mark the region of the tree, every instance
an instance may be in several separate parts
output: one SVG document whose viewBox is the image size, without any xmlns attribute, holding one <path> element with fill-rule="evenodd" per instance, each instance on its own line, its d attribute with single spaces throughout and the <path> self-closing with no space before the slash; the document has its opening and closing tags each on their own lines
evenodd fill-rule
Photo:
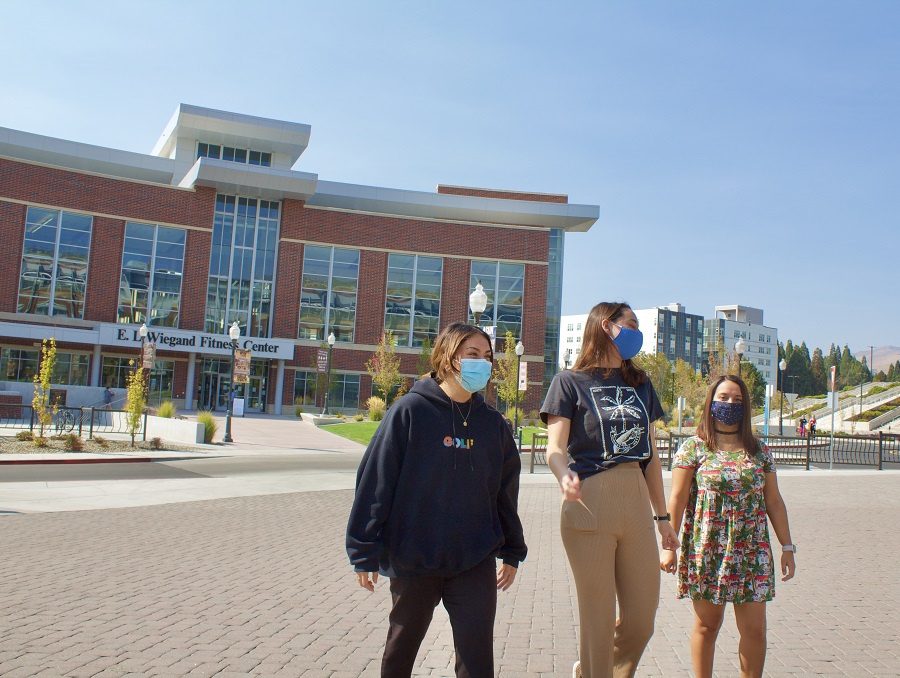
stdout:
<svg viewBox="0 0 900 678">
<path fill-rule="evenodd" d="M 400 358 L 395 351 L 395 342 L 392 330 L 387 330 L 383 334 L 376 351 L 372 358 L 365 363 L 366 371 L 372 376 L 373 385 L 382 395 L 383 399 L 387 402 L 390 391 L 400 380 Z"/>
<path fill-rule="evenodd" d="M 34 387 L 34 393 L 32 401 L 32 405 L 35 417 L 39 425 L 39 438 L 43 440 L 45 427 L 52 424 L 53 418 L 58 412 L 58 404 L 50 401 L 50 391 L 52 380 L 52 375 L 55 369 L 57 352 L 55 338 L 41 341 L 41 362 L 40 367 L 33 377 Z"/>
<path fill-rule="evenodd" d="M 508 410 L 510 406 L 515 405 L 518 388 L 518 381 L 517 358 L 515 351 L 516 340 L 512 332 L 507 330 L 505 338 L 505 350 L 500 356 L 500 360 L 495 362 L 493 373 L 498 398 L 505 402 Z"/>
<path fill-rule="evenodd" d="M 634 359 L 635 364 L 646 372 L 663 407 L 667 412 L 670 406 L 672 390 L 671 364 L 664 353 L 650 353 L 641 352 Z"/>
<path fill-rule="evenodd" d="M 766 382 L 762 375 L 753 363 L 744 359 L 741 363 L 741 377 L 747 387 L 750 397 L 752 407 L 757 408 L 764 406 Z"/>
<path fill-rule="evenodd" d="M 136 433 L 140 430 L 146 402 L 145 382 L 143 368 L 134 368 L 126 378 L 127 398 L 125 407 L 126 415 L 126 432 L 130 434 L 132 448 L 134 445 Z M 128 365 L 135 366 L 135 362 L 130 360 Z"/>
<path fill-rule="evenodd" d="M 812 394 L 821 394 L 827 392 L 827 372 L 825 366 L 823 353 L 821 349 L 816 348 L 813 353 L 811 364 L 811 370 Z"/>
<path fill-rule="evenodd" d="M 432 344 L 430 338 L 426 337 L 423 342 L 417 361 L 416 372 L 417 376 L 428 375 L 432 370 L 431 358 L 432 348 Z"/>
</svg>

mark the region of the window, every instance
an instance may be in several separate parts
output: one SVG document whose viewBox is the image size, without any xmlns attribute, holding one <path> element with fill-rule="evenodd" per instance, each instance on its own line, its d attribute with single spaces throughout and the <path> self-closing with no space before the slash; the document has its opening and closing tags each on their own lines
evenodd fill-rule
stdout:
<svg viewBox="0 0 900 678">
<path fill-rule="evenodd" d="M 174 378 L 174 361 L 156 360 L 153 367 L 150 371 L 148 382 L 148 401 L 157 404 L 162 400 L 171 398 Z M 102 365 L 102 385 L 111 388 L 127 388 L 127 378 L 137 367 L 136 358 L 110 357 L 104 357 Z"/>
<path fill-rule="evenodd" d="M 186 234 L 184 230 L 130 222 L 126 224 L 117 321 L 121 323 L 141 323 L 169 327 L 177 327 L 178 323 Z"/>
<path fill-rule="evenodd" d="M 567 326 L 567 331 L 569 331 L 570 332 L 574 330 L 574 324 L 570 323 Z M 580 327 L 579 328 L 580 330 Z"/>
<path fill-rule="evenodd" d="M 36 350 L 13 349 L 3 348 L 0 352 L 0 380 L 18 382 L 31 382 L 38 369 L 40 357 L 40 352 Z"/>
<path fill-rule="evenodd" d="M 767 335 L 766 339 L 767 343 L 771 343 L 771 335 Z"/>
<path fill-rule="evenodd" d="M 266 152 L 254 151 L 247 149 L 230 147 L 204 143 L 198 143 L 197 158 L 205 157 L 243 164 L 248 164 L 269 167 L 271 166 L 271 153 Z"/>
<path fill-rule="evenodd" d="M 316 403 L 317 381 L 318 373 L 307 370 L 296 370 L 294 378 L 294 403 L 301 405 L 310 405 L 315 407 Z"/>
<path fill-rule="evenodd" d="M 304 259 L 301 288 L 300 316 L 298 337 L 302 339 L 312 339 L 325 340 L 332 331 L 337 341 L 353 342 L 354 338 L 359 268 L 359 250 L 306 245 L 304 249 Z"/>
<path fill-rule="evenodd" d="M 570 336 L 569 335 L 566 339 L 567 343 L 573 343 L 574 341 L 574 337 Z"/>
<path fill-rule="evenodd" d="M 765 341 L 765 335 L 761 334 L 758 335 L 758 340 L 761 342 Z"/>
<path fill-rule="evenodd" d="M 735 330 L 734 333 L 734 338 L 740 338 L 740 336 L 741 336 L 739 331 Z"/>
<path fill-rule="evenodd" d="M 582 330 L 582 323 L 578 323 L 577 326 L 577 330 Z"/>
<path fill-rule="evenodd" d="M 57 352 L 56 361 L 51 379 L 52 383 L 57 384 L 86 386 L 88 383 L 88 374 L 89 356 L 84 354 L 74 354 Z"/>
<path fill-rule="evenodd" d="M 279 203 L 275 202 L 217 194 L 210 261 L 205 326 L 205 332 L 224 334 L 233 322 L 237 320 L 242 336 L 269 337 L 271 330 L 271 304 L 274 293 L 275 265 L 279 223 Z"/>
<path fill-rule="evenodd" d="M 582 336 L 577 336 L 576 338 L 576 342 L 579 343 L 581 343 Z"/>
<path fill-rule="evenodd" d="M 505 263 L 497 261 L 473 261 L 471 265 L 470 290 L 474 289 L 480 281 L 488 298 L 488 304 L 480 320 L 480 325 L 493 325 L 497 326 L 496 337 L 502 340 L 507 331 L 511 331 L 515 339 L 521 338 L 521 329 L 524 283 L 524 265 Z M 469 310 L 469 321 L 474 324 L 474 317 Z M 503 345 L 499 342 L 496 350 L 503 350 Z"/>
<path fill-rule="evenodd" d="M 21 268 L 17 312 L 76 318 L 83 318 L 92 226 L 92 216 L 29 207 L 27 211 L 23 255 Z"/>
<path fill-rule="evenodd" d="M 416 255 L 390 254 L 388 261 L 388 270 L 384 329 L 393 331 L 399 346 L 421 347 L 427 337 L 432 345 L 439 328 L 443 259 Z"/>
<path fill-rule="evenodd" d="M 673 314 L 673 315 L 670 316 L 670 326 L 672 330 L 677 329 L 677 316 Z"/>
<path fill-rule="evenodd" d="M 329 395 L 329 407 L 359 409 L 359 395 L 360 375 L 356 374 L 343 374 L 339 373 L 332 376 L 332 383 Z"/>
<path fill-rule="evenodd" d="M 691 318 L 686 318 L 685 321 L 685 329 L 688 334 L 691 330 L 691 326 L 692 324 L 691 322 Z"/>
</svg>

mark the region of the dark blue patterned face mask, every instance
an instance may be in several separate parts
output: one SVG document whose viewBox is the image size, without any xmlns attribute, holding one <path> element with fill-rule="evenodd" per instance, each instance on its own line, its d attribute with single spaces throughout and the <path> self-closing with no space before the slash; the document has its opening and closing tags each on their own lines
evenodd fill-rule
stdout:
<svg viewBox="0 0 900 678">
<path fill-rule="evenodd" d="M 743 417 L 743 403 L 733 403 L 721 401 L 713 401 L 710 406 L 710 412 L 712 417 L 724 425 L 734 425 L 740 423 Z"/>
</svg>

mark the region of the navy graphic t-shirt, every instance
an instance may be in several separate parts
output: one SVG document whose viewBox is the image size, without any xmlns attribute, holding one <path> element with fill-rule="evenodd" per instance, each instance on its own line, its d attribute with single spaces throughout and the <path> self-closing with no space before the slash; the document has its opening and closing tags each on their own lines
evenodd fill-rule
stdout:
<svg viewBox="0 0 900 678">
<path fill-rule="evenodd" d="M 634 388 L 626 384 L 619 369 L 590 371 L 565 370 L 558 373 L 551 384 L 541 410 L 541 418 L 546 424 L 548 415 L 557 415 L 572 420 L 567 450 L 572 460 L 568 466 L 583 479 L 622 463 L 633 462 L 647 462 L 651 457 L 649 430 L 652 423 L 663 416 L 663 411 L 650 380 Z"/>
</svg>

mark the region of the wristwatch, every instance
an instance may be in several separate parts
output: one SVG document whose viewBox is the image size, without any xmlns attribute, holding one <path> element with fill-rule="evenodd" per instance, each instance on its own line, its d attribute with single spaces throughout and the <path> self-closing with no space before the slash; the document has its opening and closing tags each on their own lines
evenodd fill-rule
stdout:
<svg viewBox="0 0 900 678">
<path fill-rule="evenodd" d="M 786 545 L 782 545 L 782 551 L 785 552 L 791 552 L 795 553 L 797 552 L 797 548 L 795 544 L 790 544 Z"/>
<path fill-rule="evenodd" d="M 667 514 L 660 516 L 653 515 L 655 516 L 652 518 L 656 521 L 670 521 L 671 519 L 671 515 L 672 514 L 668 513 Z"/>
</svg>

